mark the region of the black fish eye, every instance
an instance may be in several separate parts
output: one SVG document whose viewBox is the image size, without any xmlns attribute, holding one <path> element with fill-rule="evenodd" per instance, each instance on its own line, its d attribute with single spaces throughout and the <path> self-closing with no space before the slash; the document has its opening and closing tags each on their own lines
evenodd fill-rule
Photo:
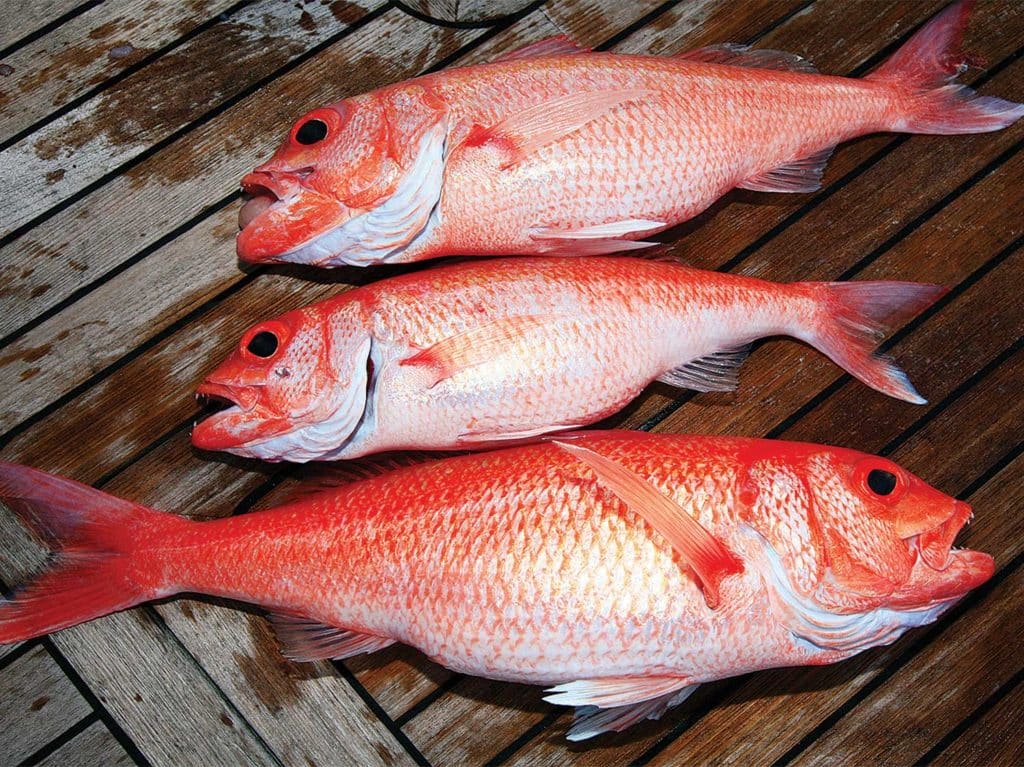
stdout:
<svg viewBox="0 0 1024 767">
<path fill-rule="evenodd" d="M 897 483 L 897 478 L 893 473 L 879 469 L 872 469 L 867 476 L 867 485 L 876 494 L 882 496 L 886 496 L 892 493 L 896 487 Z"/>
<path fill-rule="evenodd" d="M 248 351 L 256 356 L 263 358 L 269 358 L 274 354 L 278 347 L 278 338 L 274 333 L 267 331 L 261 331 L 252 337 L 246 347 Z"/>
<path fill-rule="evenodd" d="M 317 143 L 325 138 L 328 133 L 328 126 L 324 121 L 317 119 L 310 119 L 303 123 L 296 132 L 295 138 L 298 143 L 305 145 L 311 145 Z"/>
</svg>

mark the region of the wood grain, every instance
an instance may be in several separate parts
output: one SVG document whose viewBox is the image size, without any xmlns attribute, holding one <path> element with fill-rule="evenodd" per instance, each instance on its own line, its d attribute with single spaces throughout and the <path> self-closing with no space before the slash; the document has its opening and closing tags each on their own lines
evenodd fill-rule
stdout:
<svg viewBox="0 0 1024 767">
<path fill-rule="evenodd" d="M 43 647 L 38 646 L 13 662 L 0 673 L 0 732 L 4 733 L 0 741 L 0 764 L 12 765 L 21 761 L 91 712 L 92 708 L 81 696 Z"/>
<path fill-rule="evenodd" d="M 13 136 L 133 65 L 231 6 L 232 0 L 199 0 L 195 2 L 155 4 L 152 0 L 114 0 L 91 8 L 3 59 L 14 71 L 0 82 L 0 143 L 5 143 Z"/>
<path fill-rule="evenodd" d="M 6 48 L 20 41 L 73 10 L 82 4 L 82 0 L 33 0 L 33 2 L 24 4 L 18 9 L 16 25 L 12 23 L 0 25 L 0 48 Z"/>
<path fill-rule="evenodd" d="M 39 763 L 40 767 L 131 767 L 135 762 L 102 723 L 97 722 L 54 751 Z"/>
<path fill-rule="evenodd" d="M 263 0 L 240 10 L 159 59 L 13 144 L 0 156 L 0 169 L 9 183 L 0 188 L 0 238 L 97 180 L 231 97 L 342 29 L 330 6 L 316 3 L 306 5 Z M 359 18 L 365 8 L 361 3 L 346 3 L 345 24 Z M 303 25 L 303 13 L 313 21 Z"/>
<path fill-rule="evenodd" d="M 1024 709 L 1024 686 L 1018 683 L 1011 692 L 970 726 L 930 763 L 936 767 L 959 767 L 963 765 L 986 765 L 1011 767 L 1024 763 L 1024 738 L 1017 737 L 1021 724 L 1021 713 Z"/>
</svg>

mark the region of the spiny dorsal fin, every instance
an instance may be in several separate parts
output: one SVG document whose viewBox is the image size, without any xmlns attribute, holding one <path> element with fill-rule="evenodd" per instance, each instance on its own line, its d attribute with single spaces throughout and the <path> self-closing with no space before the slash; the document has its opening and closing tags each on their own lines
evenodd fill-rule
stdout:
<svg viewBox="0 0 1024 767">
<path fill-rule="evenodd" d="M 770 170 L 738 184 L 739 188 L 764 192 L 799 193 L 814 192 L 821 188 L 821 182 L 828 161 L 835 147 L 829 148 Z"/>
<path fill-rule="evenodd" d="M 690 361 L 659 376 L 657 380 L 673 386 L 706 392 L 715 391 L 732 391 L 738 387 L 738 370 L 750 353 L 750 344 L 738 348 L 719 351 L 698 359 Z"/>
<path fill-rule="evenodd" d="M 550 56 L 571 55 L 591 52 L 591 49 L 579 45 L 563 34 L 554 36 L 526 45 L 503 54 L 494 59 L 495 62 L 503 62 Z"/>
<path fill-rule="evenodd" d="M 817 69 L 808 61 L 799 55 L 788 52 L 770 49 L 754 49 L 746 45 L 731 43 L 723 43 L 676 54 L 675 58 L 706 63 L 752 68 L 810 73 L 817 73 Z"/>
<path fill-rule="evenodd" d="M 355 632 L 324 624 L 309 618 L 277 613 L 271 613 L 269 618 L 281 645 L 282 654 L 290 660 L 303 662 L 327 659 L 341 659 L 382 649 L 394 643 L 393 639 Z"/>
<path fill-rule="evenodd" d="M 541 148 L 557 141 L 610 112 L 617 107 L 640 100 L 652 94 L 648 89 L 589 91 L 560 95 L 512 114 L 492 126 L 473 125 L 460 147 L 472 148 L 492 143 L 504 148 L 507 158 L 501 165 L 502 169 L 509 168 Z"/>
<path fill-rule="evenodd" d="M 621 464 L 579 444 L 556 440 L 551 442 L 587 465 L 597 475 L 599 482 L 610 490 L 615 496 L 665 538 L 693 571 L 700 584 L 708 607 L 715 610 L 720 603 L 720 585 L 726 576 L 743 571 L 742 562 L 720 541 L 682 508 L 648 481 Z"/>
</svg>

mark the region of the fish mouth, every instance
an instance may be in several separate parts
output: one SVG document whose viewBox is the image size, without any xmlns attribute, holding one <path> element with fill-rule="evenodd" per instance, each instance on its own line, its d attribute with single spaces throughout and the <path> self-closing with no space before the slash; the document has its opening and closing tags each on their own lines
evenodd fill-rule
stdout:
<svg viewBox="0 0 1024 767">
<path fill-rule="evenodd" d="M 203 450 L 231 450 L 263 435 L 254 433 L 252 414 L 259 402 L 259 393 L 255 387 L 234 385 L 217 382 L 205 381 L 196 388 L 196 397 L 201 403 L 218 409 L 194 425 L 191 436 L 193 446 Z M 256 423 L 263 433 L 266 421 L 258 419 Z"/>
<path fill-rule="evenodd" d="M 238 213 L 239 232 L 236 239 L 236 251 L 239 258 L 248 263 L 283 262 L 289 252 L 323 235 L 346 221 L 350 217 L 347 208 L 336 200 L 304 185 L 303 181 L 314 172 L 313 166 L 286 172 L 253 171 L 242 178 L 241 186 L 246 198 Z"/>
<path fill-rule="evenodd" d="M 989 555 L 978 551 L 954 548 L 953 544 L 957 536 L 972 516 L 971 506 L 956 500 L 952 515 L 945 521 L 933 528 L 911 537 L 907 543 L 917 555 L 915 563 L 905 584 L 888 599 L 890 606 L 900 608 L 918 608 L 959 599 L 988 580 L 994 572 L 994 559 Z"/>
</svg>

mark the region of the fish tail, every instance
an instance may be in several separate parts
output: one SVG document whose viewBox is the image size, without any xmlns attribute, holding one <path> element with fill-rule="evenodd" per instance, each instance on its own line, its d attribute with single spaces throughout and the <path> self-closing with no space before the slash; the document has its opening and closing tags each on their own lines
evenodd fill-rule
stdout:
<svg viewBox="0 0 1024 767">
<path fill-rule="evenodd" d="M 995 131 L 1008 126 L 1024 115 L 1024 105 L 994 97 L 980 96 L 969 87 L 951 81 L 976 60 L 960 49 L 964 31 L 975 0 L 958 0 L 934 17 L 891 57 L 864 79 L 897 86 L 899 107 L 889 129 L 900 132 L 932 134 L 959 134 Z"/>
<path fill-rule="evenodd" d="M 803 328 L 794 330 L 793 335 L 809 343 L 865 384 L 887 395 L 916 404 L 923 404 L 927 401 L 919 395 L 903 372 L 888 358 L 873 353 L 886 333 L 930 306 L 949 290 L 943 286 L 916 283 L 879 281 L 870 282 L 802 283 L 797 289 L 808 291 L 814 304 L 813 321 Z"/>
<path fill-rule="evenodd" d="M 10 599 L 0 599 L 0 644 L 22 641 L 62 629 L 171 593 L 159 583 L 145 583 L 141 574 L 147 540 L 156 540 L 192 522 L 126 501 L 82 484 L 27 467 L 0 461 L 0 501 L 52 548 L 54 553 L 44 571 L 16 590 Z"/>
</svg>

